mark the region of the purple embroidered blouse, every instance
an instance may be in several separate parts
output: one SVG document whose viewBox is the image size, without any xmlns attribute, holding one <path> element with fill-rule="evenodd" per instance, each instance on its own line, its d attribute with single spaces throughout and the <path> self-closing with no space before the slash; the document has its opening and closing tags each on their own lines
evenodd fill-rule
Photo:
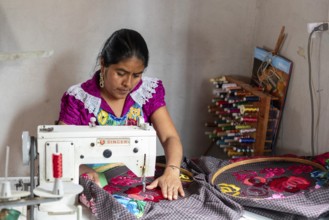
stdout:
<svg viewBox="0 0 329 220">
<path fill-rule="evenodd" d="M 61 100 L 61 108 L 59 118 L 59 120 L 69 125 L 88 125 L 92 116 L 93 117 L 99 118 L 100 113 L 104 113 L 115 121 L 123 119 L 126 120 L 127 115 L 131 109 L 136 107 L 140 108 L 142 112 L 141 114 L 146 122 L 150 122 L 150 116 L 159 108 L 166 105 L 165 100 L 165 90 L 161 80 L 155 78 L 143 77 L 142 79 L 126 98 L 122 113 L 121 118 L 116 118 L 111 108 L 101 96 L 100 94 L 99 79 L 99 71 L 97 71 L 91 79 L 81 84 L 78 84 L 71 87 L 65 92 Z M 103 124 L 98 120 L 96 120 L 96 124 Z M 107 124 L 111 126 L 115 124 Z"/>
</svg>

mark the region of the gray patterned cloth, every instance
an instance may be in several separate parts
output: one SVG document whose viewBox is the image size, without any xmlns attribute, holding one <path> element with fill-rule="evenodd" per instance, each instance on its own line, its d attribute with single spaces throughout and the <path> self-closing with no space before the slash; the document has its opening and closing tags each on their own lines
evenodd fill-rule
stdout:
<svg viewBox="0 0 329 220">
<path fill-rule="evenodd" d="M 186 159 L 182 166 L 182 167 L 194 173 L 194 181 L 185 191 L 185 197 L 173 201 L 163 200 L 157 203 L 153 202 L 147 202 L 143 215 L 139 220 L 177 220 L 175 219 L 184 220 L 233 220 L 238 219 L 242 216 L 243 210 L 242 206 L 235 202 L 231 199 L 221 193 L 208 182 L 207 177 L 207 167 L 197 164 Z M 80 184 L 84 187 L 83 196 L 84 204 L 93 203 L 91 210 L 97 219 L 105 220 L 109 219 L 132 220 L 136 220 L 137 218 L 118 202 L 106 191 L 102 189 L 92 182 L 92 181 L 85 178 L 80 178 Z M 206 161 L 217 166 L 219 161 L 210 159 Z M 161 162 L 161 157 L 159 157 L 157 162 Z"/>
<path fill-rule="evenodd" d="M 222 160 L 212 157 L 203 157 L 195 159 L 185 159 L 182 164 L 182 168 L 186 169 L 194 174 L 194 182 L 185 190 L 186 196 L 174 201 L 163 200 L 157 203 L 151 202 L 147 202 L 143 216 L 138 220 L 177 220 L 216 220 L 233 220 L 242 218 L 243 209 L 272 219 L 288 220 L 311 219 L 316 219 L 329 214 L 329 188 L 322 188 L 318 190 L 281 199 L 264 200 L 234 197 L 222 193 L 214 186 L 210 184 L 210 178 L 218 169 L 230 163 L 228 160 Z M 80 178 L 80 183 L 84 188 L 83 195 L 85 200 L 84 204 L 93 203 L 92 211 L 97 219 L 104 220 L 110 219 L 131 220 L 136 220 L 137 218 L 118 202 L 106 191 L 102 189 L 88 179 Z M 163 162 L 163 157 L 159 157 L 157 162 Z"/>
</svg>

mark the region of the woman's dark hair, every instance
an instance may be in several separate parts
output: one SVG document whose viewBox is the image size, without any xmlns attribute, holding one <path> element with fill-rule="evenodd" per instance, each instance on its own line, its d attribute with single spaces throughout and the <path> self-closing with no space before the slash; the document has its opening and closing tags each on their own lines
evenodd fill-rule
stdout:
<svg viewBox="0 0 329 220">
<path fill-rule="evenodd" d="M 149 55 L 147 45 L 143 37 L 136 31 L 128 29 L 121 29 L 116 31 L 109 37 L 105 43 L 103 48 L 98 58 L 103 61 L 103 64 L 106 68 L 112 64 L 116 64 L 125 59 L 133 57 L 137 57 L 139 59 L 143 62 L 145 69 L 148 65 Z"/>
</svg>

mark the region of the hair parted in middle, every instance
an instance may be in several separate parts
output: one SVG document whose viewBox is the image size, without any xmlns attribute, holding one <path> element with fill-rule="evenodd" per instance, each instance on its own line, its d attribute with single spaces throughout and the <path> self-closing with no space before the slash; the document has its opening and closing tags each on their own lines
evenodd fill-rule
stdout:
<svg viewBox="0 0 329 220">
<path fill-rule="evenodd" d="M 121 29 L 116 31 L 109 37 L 105 43 L 103 48 L 98 58 L 102 61 L 102 66 L 107 67 L 112 64 L 116 64 L 123 60 L 128 58 L 135 57 L 139 59 L 143 62 L 145 69 L 148 65 L 149 55 L 148 47 L 144 39 L 141 34 L 136 31 L 129 29 Z"/>
</svg>

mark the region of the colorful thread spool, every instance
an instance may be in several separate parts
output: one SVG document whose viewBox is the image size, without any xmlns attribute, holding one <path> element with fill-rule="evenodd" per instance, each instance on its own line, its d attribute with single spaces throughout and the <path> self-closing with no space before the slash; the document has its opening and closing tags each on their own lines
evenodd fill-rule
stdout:
<svg viewBox="0 0 329 220">
<path fill-rule="evenodd" d="M 233 129 L 231 130 L 227 130 L 224 132 L 229 133 L 238 133 L 241 131 L 239 130 Z M 235 129 L 235 126 L 234 127 Z"/>
<path fill-rule="evenodd" d="M 227 136 L 230 137 L 236 137 L 241 135 L 241 133 L 227 133 Z"/>
<path fill-rule="evenodd" d="M 240 121 L 241 120 L 243 122 L 257 122 L 258 119 L 255 117 L 241 117 Z"/>
<path fill-rule="evenodd" d="M 243 98 L 244 101 L 251 102 L 256 102 L 260 101 L 260 97 L 256 96 L 247 96 Z"/>
<path fill-rule="evenodd" d="M 243 129 L 247 129 L 251 128 L 251 125 L 236 125 L 235 128 L 236 129 L 238 130 Z"/>
<path fill-rule="evenodd" d="M 230 126 L 224 126 L 221 128 L 225 131 L 230 130 L 235 130 L 235 126 L 234 126 L 228 125 Z"/>
<path fill-rule="evenodd" d="M 246 105 L 245 106 L 249 103 L 247 102 L 243 101 L 241 102 L 237 102 L 232 104 L 233 107 L 238 107 L 242 105 Z"/>
<path fill-rule="evenodd" d="M 235 96 L 235 92 L 242 89 L 241 88 L 240 86 L 233 86 L 231 87 L 227 87 L 225 88 L 221 87 L 224 89 L 231 92 L 233 96 L 234 94 Z"/>
<path fill-rule="evenodd" d="M 236 108 L 224 108 L 224 112 L 225 111 L 229 113 L 240 113 L 240 109 Z"/>
<path fill-rule="evenodd" d="M 237 84 L 235 83 L 223 83 L 222 85 L 222 89 L 225 89 L 231 87 L 237 87 Z"/>
<path fill-rule="evenodd" d="M 236 140 L 232 139 L 225 139 L 224 141 L 226 144 L 232 142 L 238 142 Z"/>
<path fill-rule="evenodd" d="M 219 107 L 224 108 L 229 108 L 233 107 L 233 104 L 227 103 L 225 104 L 219 104 Z"/>
<path fill-rule="evenodd" d="M 229 113 L 223 110 L 219 110 L 214 113 L 217 115 L 222 115 L 227 114 Z"/>
<path fill-rule="evenodd" d="M 229 81 L 227 81 L 225 76 L 219 76 L 221 77 L 210 78 L 209 81 L 212 82 L 229 83 L 227 82 Z"/>
<path fill-rule="evenodd" d="M 217 133 L 217 137 L 222 137 L 227 135 L 226 132 L 217 132 L 216 135 Z"/>
<path fill-rule="evenodd" d="M 254 108 L 248 107 L 250 108 L 243 106 L 245 105 L 241 105 L 240 107 L 239 105 L 240 113 L 243 114 L 247 112 L 258 112 L 259 110 L 259 108 Z"/>
<path fill-rule="evenodd" d="M 229 148 L 230 146 L 231 145 L 224 144 L 220 144 L 219 147 L 222 148 Z"/>
<path fill-rule="evenodd" d="M 216 106 L 220 106 L 222 104 L 228 104 L 228 102 L 223 100 L 217 100 L 215 104 Z"/>
<path fill-rule="evenodd" d="M 218 133 L 211 133 L 209 134 L 208 135 L 209 139 L 214 139 L 218 137 L 217 134 Z"/>
<path fill-rule="evenodd" d="M 222 140 L 217 140 L 216 143 L 216 145 L 220 145 L 225 144 L 226 146 L 226 143 Z"/>
<path fill-rule="evenodd" d="M 215 133 L 222 132 L 224 131 L 220 128 L 215 128 L 212 133 Z"/>
<path fill-rule="evenodd" d="M 217 103 L 216 102 L 221 100 L 221 99 L 217 97 L 213 97 L 215 98 L 212 98 L 211 102 L 213 103 Z"/>
<path fill-rule="evenodd" d="M 227 154 L 229 157 L 236 156 L 241 156 L 244 154 L 241 152 L 237 152 L 233 150 L 229 151 L 228 150 Z"/>
<path fill-rule="evenodd" d="M 243 91 L 235 91 L 234 95 L 237 96 L 250 96 L 251 94 L 249 92 Z"/>
<path fill-rule="evenodd" d="M 255 139 L 253 138 L 240 138 L 239 141 L 241 143 L 254 143 L 255 141 Z"/>
<path fill-rule="evenodd" d="M 238 102 L 236 101 L 241 101 L 241 99 L 242 98 L 233 96 L 229 96 L 225 98 L 226 99 L 223 99 L 229 103 Z"/>
<path fill-rule="evenodd" d="M 217 97 L 222 97 L 222 95 L 226 95 L 227 93 L 228 92 L 221 89 L 213 89 L 213 90 L 212 94 Z"/>
<path fill-rule="evenodd" d="M 217 127 L 217 124 L 216 124 L 212 122 L 206 122 L 205 125 L 205 127 Z"/>
<path fill-rule="evenodd" d="M 214 120 L 214 122 L 213 123 L 217 125 L 220 124 L 225 124 L 226 122 L 226 120 L 220 120 L 222 119 L 218 120 Z"/>
<path fill-rule="evenodd" d="M 53 177 L 56 178 L 61 178 L 62 176 L 62 154 L 60 153 L 55 153 L 57 154 L 52 154 L 52 158 L 53 172 Z"/>
<path fill-rule="evenodd" d="M 242 134 L 251 133 L 256 132 L 256 128 L 251 128 L 249 129 L 241 129 L 240 132 Z"/>
<path fill-rule="evenodd" d="M 217 127 L 219 127 L 223 129 L 223 127 L 230 126 L 230 124 L 226 123 L 222 124 L 218 124 Z"/>
</svg>

